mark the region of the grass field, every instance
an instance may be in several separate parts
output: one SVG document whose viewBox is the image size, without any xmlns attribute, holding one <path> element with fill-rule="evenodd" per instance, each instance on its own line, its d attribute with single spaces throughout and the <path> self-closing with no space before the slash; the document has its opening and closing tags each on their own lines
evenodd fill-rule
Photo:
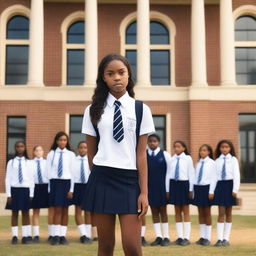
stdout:
<svg viewBox="0 0 256 256">
<path fill-rule="evenodd" d="M 249 256 L 256 255 L 256 216 L 234 216 L 233 223 L 233 228 L 231 238 L 232 245 L 230 247 L 222 248 L 216 248 L 212 246 L 207 247 L 203 247 L 193 244 L 186 247 L 181 247 L 173 245 L 166 247 L 150 247 L 150 246 L 143 248 L 143 256 L 168 256 L 172 255 L 179 256 L 232 256 Z M 68 239 L 70 243 L 68 246 L 59 246 L 55 247 L 48 245 L 45 241 L 47 237 L 47 231 L 46 218 L 42 216 L 41 227 L 41 244 L 20 245 L 12 246 L 10 243 L 11 236 L 9 223 L 10 221 L 10 217 L 0 217 L 0 256 L 36 256 L 34 255 L 43 256 L 93 256 L 97 255 L 97 242 L 90 245 L 83 245 L 78 242 L 79 234 L 74 223 L 73 217 L 70 218 L 70 223 L 68 231 Z M 117 222 L 115 256 L 119 256 L 123 255 L 120 239 L 120 234 L 119 225 Z M 192 218 L 192 234 L 191 241 L 192 243 L 196 241 L 198 237 L 198 230 L 197 219 L 194 215 Z M 151 218 L 147 216 L 147 227 L 146 238 L 150 243 L 154 238 L 154 234 L 152 226 Z M 170 224 L 170 232 L 171 240 L 174 241 L 176 237 L 175 227 L 173 221 L 173 216 L 170 216 L 169 220 Z M 214 227 L 212 241 L 215 242 L 216 232 Z M 215 227 L 216 218 L 214 218 L 213 222 Z"/>
</svg>

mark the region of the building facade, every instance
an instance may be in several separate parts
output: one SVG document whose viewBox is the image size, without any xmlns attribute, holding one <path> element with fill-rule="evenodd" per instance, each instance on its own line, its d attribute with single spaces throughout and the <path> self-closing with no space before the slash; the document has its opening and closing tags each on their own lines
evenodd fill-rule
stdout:
<svg viewBox="0 0 256 256">
<path fill-rule="evenodd" d="M 14 143 L 20 139 L 26 141 L 30 155 L 34 145 L 42 144 L 47 154 L 56 131 L 64 130 L 70 135 L 73 148 L 83 137 L 81 133 L 81 122 L 84 109 L 89 104 L 94 90 L 98 64 L 102 57 L 109 53 L 121 53 L 129 59 L 133 69 L 136 82 L 136 98 L 141 99 L 151 107 L 157 131 L 162 136 L 162 146 L 172 153 L 172 142 L 177 139 L 184 140 L 189 146 L 192 156 L 196 162 L 199 146 L 203 143 L 208 143 L 215 148 L 218 141 L 225 138 L 233 141 L 241 163 L 241 175 L 244 188 L 248 188 L 255 193 L 256 187 L 256 0 L 248 0 L 106 0 L 0 0 L 0 191 L 4 193 L 4 181 L 6 161 L 12 156 Z"/>
</svg>

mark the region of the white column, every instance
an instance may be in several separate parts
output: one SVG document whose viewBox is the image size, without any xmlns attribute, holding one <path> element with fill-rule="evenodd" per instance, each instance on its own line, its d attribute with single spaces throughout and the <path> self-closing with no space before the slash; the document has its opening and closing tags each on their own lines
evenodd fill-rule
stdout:
<svg viewBox="0 0 256 256">
<path fill-rule="evenodd" d="M 221 74 L 221 85 L 229 86 L 236 85 L 235 60 L 234 36 L 234 23 L 232 9 L 232 0 L 221 0 L 220 3 L 220 46 Z"/>
<path fill-rule="evenodd" d="M 29 54 L 29 58 L 28 81 L 28 85 L 35 86 L 43 86 L 44 84 L 43 80 L 44 70 L 44 9 L 44 0 L 31 0 L 31 4 L 30 27 L 30 37 Z"/>
<path fill-rule="evenodd" d="M 149 0 L 137 0 L 137 84 L 143 86 L 148 86 L 151 84 L 150 79 L 150 5 Z"/>
<path fill-rule="evenodd" d="M 86 40 L 85 65 L 85 83 L 83 83 L 87 86 L 94 86 L 96 83 L 98 64 L 98 21 L 97 4 L 97 0 L 86 0 L 85 5 L 85 36 Z"/>
<path fill-rule="evenodd" d="M 206 60 L 206 50 L 205 27 L 205 19 L 204 0 L 192 0 L 191 26 L 191 35 L 192 69 L 192 86 L 207 86 L 207 81 Z"/>
</svg>

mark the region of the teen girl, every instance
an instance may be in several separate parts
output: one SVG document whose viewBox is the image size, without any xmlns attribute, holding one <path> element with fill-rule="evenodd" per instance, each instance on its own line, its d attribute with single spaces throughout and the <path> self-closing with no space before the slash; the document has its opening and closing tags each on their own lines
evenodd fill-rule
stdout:
<svg viewBox="0 0 256 256">
<path fill-rule="evenodd" d="M 175 243 L 178 245 L 184 246 L 190 244 L 190 238 L 191 226 L 189 209 L 189 205 L 193 195 L 193 187 L 195 172 L 192 159 L 188 151 L 186 144 L 182 141 L 175 141 L 173 145 L 175 154 L 172 158 L 170 166 L 170 169 L 167 170 L 166 180 L 166 184 L 167 198 L 170 204 L 173 204 L 175 208 L 175 213 L 176 227 L 178 238 Z M 183 218 L 182 213 L 184 216 L 184 231 L 183 228 Z"/>
<path fill-rule="evenodd" d="M 142 255 L 140 234 L 141 228 L 141 217 L 146 214 L 148 205 L 147 190 L 147 166 L 146 153 L 147 137 L 149 133 L 154 132 L 154 126 L 151 112 L 148 106 L 144 104 L 139 104 L 134 99 L 133 82 L 130 65 L 126 59 L 118 54 L 110 54 L 103 58 L 98 69 L 97 85 L 93 98 L 92 104 L 86 108 L 84 116 L 82 132 L 87 135 L 88 151 L 88 155 L 89 163 L 92 169 L 87 186 L 87 197 L 82 208 L 93 213 L 96 223 L 99 241 L 98 246 L 98 255 L 105 256 L 113 255 L 115 240 L 115 226 L 116 214 L 118 214 L 120 222 L 123 248 L 125 255 L 131 255 L 135 256 Z"/>
<path fill-rule="evenodd" d="M 73 171 L 74 188 L 73 197 L 70 203 L 71 204 L 75 205 L 75 219 L 78 229 L 80 233 L 80 243 L 91 243 L 91 217 L 89 212 L 84 212 L 85 223 L 83 220 L 82 215 L 82 211 L 81 206 L 85 196 L 86 196 L 86 189 L 87 183 L 90 173 L 87 154 L 87 144 L 85 141 L 81 141 L 78 145 L 78 151 L 79 155 L 77 156 L 73 166 L 72 173 Z"/>
<path fill-rule="evenodd" d="M 194 195 L 193 204 L 198 207 L 199 220 L 200 228 L 200 239 L 196 243 L 201 245 L 208 246 L 211 240 L 211 228 L 212 230 L 211 209 L 212 201 L 214 197 L 214 191 L 216 186 L 217 180 L 216 165 L 213 159 L 213 151 L 211 147 L 207 144 L 203 144 L 199 149 L 199 160 L 196 165 L 196 172 L 194 186 Z"/>
<path fill-rule="evenodd" d="M 30 219 L 29 214 L 29 210 L 31 207 L 31 201 L 34 195 L 34 190 L 33 173 L 28 165 L 28 157 L 25 143 L 21 141 L 15 142 L 15 157 L 7 162 L 7 166 L 5 183 L 6 187 L 7 201 L 6 209 L 12 210 L 11 224 L 12 228 L 12 244 L 18 244 L 18 215 L 20 210 L 22 213 L 22 244 L 26 244 L 30 242 L 31 232 Z"/>
<path fill-rule="evenodd" d="M 54 224 L 53 227 L 54 231 L 54 235 L 50 242 L 52 245 L 67 244 L 66 236 L 68 220 L 68 212 L 69 200 L 72 199 L 73 187 L 72 174 L 72 170 L 75 158 L 75 154 L 71 150 L 68 135 L 64 132 L 58 132 L 55 137 L 50 151 L 47 156 L 47 162 L 48 176 L 50 183 L 49 206 L 53 207 L 54 214 L 53 219 Z"/>
<path fill-rule="evenodd" d="M 169 235 L 169 229 L 167 211 L 167 204 L 165 183 L 167 168 L 170 164 L 171 160 L 171 157 L 169 153 L 160 149 L 159 145 L 160 143 L 160 137 L 156 134 L 151 134 L 148 138 L 147 162 L 148 164 L 148 192 L 149 204 L 151 209 L 154 226 L 156 237 L 155 241 L 151 243 L 151 246 L 158 246 L 156 245 L 166 246 L 170 244 Z"/>
<path fill-rule="evenodd" d="M 232 142 L 228 140 L 222 140 L 217 144 L 216 151 L 216 155 L 217 177 L 218 180 L 215 192 L 214 204 L 217 205 L 219 210 L 217 226 L 217 241 L 215 246 L 228 246 L 231 231 L 232 223 L 232 206 L 236 205 L 236 201 L 237 195 L 240 185 L 240 173 L 238 160 L 237 160 L 234 147 Z"/>
</svg>

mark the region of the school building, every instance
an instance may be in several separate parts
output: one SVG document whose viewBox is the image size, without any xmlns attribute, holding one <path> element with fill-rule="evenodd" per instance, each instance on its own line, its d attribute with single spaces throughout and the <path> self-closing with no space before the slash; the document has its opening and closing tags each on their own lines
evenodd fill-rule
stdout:
<svg viewBox="0 0 256 256">
<path fill-rule="evenodd" d="M 0 192 L 4 193 L 4 182 L 6 161 L 14 154 L 14 143 L 18 140 L 25 140 L 31 157 L 33 145 L 42 144 L 47 154 L 56 131 L 65 130 L 70 136 L 73 148 L 84 137 L 81 133 L 81 124 L 84 109 L 90 102 L 94 90 L 98 64 L 102 57 L 109 53 L 121 53 L 130 60 L 136 82 L 136 98 L 142 100 L 151 107 L 157 131 L 162 139 L 162 146 L 172 153 L 172 142 L 177 139 L 184 140 L 189 146 L 192 156 L 196 162 L 199 146 L 203 143 L 208 143 L 215 147 L 220 139 L 227 138 L 234 142 L 241 164 L 241 191 L 242 205 L 236 212 L 243 214 L 256 214 L 256 28 L 256 0 L 106 0 L 0 0 Z"/>
</svg>

